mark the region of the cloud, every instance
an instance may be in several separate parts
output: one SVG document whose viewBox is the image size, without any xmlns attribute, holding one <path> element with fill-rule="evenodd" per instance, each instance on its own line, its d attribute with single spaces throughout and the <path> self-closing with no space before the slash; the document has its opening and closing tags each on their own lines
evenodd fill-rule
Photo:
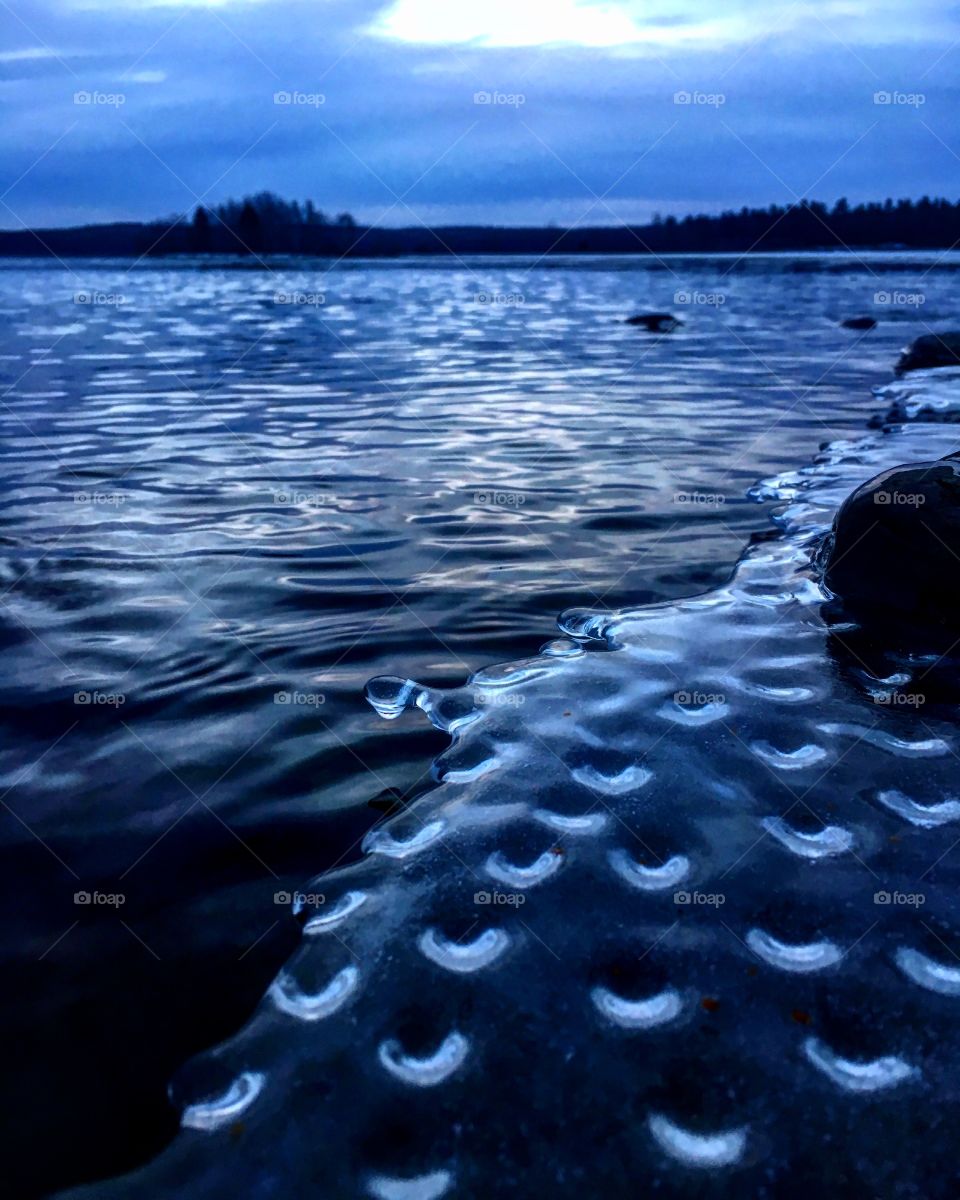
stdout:
<svg viewBox="0 0 960 1200">
<path fill-rule="evenodd" d="M 41 45 L 35 45 L 13 50 L 0 51 L 0 63 L 30 62 L 40 60 L 56 59 L 58 55 L 56 51 L 51 48 Z"/>
<path fill-rule="evenodd" d="M 394 0 L 371 26 L 371 33 L 396 40 L 427 45 L 470 44 L 485 47 L 529 47 L 567 44 L 588 47 L 653 47 L 666 52 L 684 47 L 746 44 L 760 37 L 800 33 L 808 42 L 834 38 L 861 42 L 865 40 L 898 41 L 917 37 L 920 20 L 926 17 L 926 37 L 939 25 L 943 36 L 949 35 L 940 0 L 919 0 L 907 10 L 899 0 L 819 0 L 815 6 L 790 0 L 664 0 L 652 4 L 647 0 L 455 0 Z"/>
<path fill-rule="evenodd" d="M 569 43 L 584 46 L 617 46 L 642 39 L 642 31 L 622 5 L 607 3 L 587 3 L 582 0 L 525 0 L 524 4 L 511 0 L 461 0 L 457 3 L 439 5 L 432 0 L 399 0 L 373 24 L 372 33 L 401 41 L 437 45 L 467 43 L 488 47 L 511 47 Z"/>
<path fill-rule="evenodd" d="M 127 82 L 134 84 L 156 84 L 163 83 L 167 80 L 168 76 L 167 72 L 163 70 L 143 70 L 141 71 L 124 72 L 123 77 Z"/>
<path fill-rule="evenodd" d="M 892 194 L 960 193 L 960 122 L 955 83 L 957 51 L 937 32 L 920 39 L 928 0 L 915 0 L 910 13 L 878 0 L 867 22 L 857 0 L 791 6 L 802 23 L 786 32 L 773 26 L 780 4 L 724 3 L 727 34 L 715 41 L 698 36 L 721 11 L 713 0 L 589 6 L 581 0 L 556 0 L 527 33 L 553 37 L 564 29 L 572 40 L 529 46 L 491 44 L 508 6 L 496 1 L 444 3 L 432 28 L 461 41 L 430 43 L 388 32 L 400 9 L 426 16 L 422 0 L 249 0 L 219 6 L 111 7 L 95 11 L 65 2 L 24 0 L 15 19 L 0 6 L 1 192 L 0 225 L 154 216 L 264 188 L 392 224 L 493 220 L 504 222 L 645 220 L 652 213 L 785 201 L 796 195 L 861 199 Z M 673 44 L 606 45 L 617 29 L 672 31 Z M 897 89 L 925 95 L 923 108 L 874 105 L 875 91 Z M 123 104 L 75 104 L 79 91 L 123 97 Z M 675 103 L 676 93 L 723 98 L 723 103 Z M 537 14 L 539 0 L 512 0 L 509 7 Z M 281 91 L 308 99 L 283 105 L 273 99 Z M 912 13 L 910 38 L 896 34 Z"/>
</svg>

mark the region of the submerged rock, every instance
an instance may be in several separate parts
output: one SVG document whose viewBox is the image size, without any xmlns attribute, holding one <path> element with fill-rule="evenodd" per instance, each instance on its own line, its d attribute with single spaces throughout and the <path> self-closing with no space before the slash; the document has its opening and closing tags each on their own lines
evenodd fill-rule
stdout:
<svg viewBox="0 0 960 1200">
<path fill-rule="evenodd" d="M 950 457 L 938 461 L 895 468 L 874 478 L 853 492 L 841 506 L 821 556 L 825 585 L 850 607 L 868 618 L 893 612 L 916 621 L 960 627 L 960 458 Z"/>
<path fill-rule="evenodd" d="M 671 332 L 684 323 L 670 313 L 651 313 L 649 314 L 638 314 L 626 319 L 626 324 L 646 329 L 647 331 L 665 333 Z"/>
<path fill-rule="evenodd" d="M 878 323 L 875 318 L 867 316 L 860 316 L 845 319 L 841 323 L 842 327 L 851 330 L 870 330 L 876 327 Z"/>
<path fill-rule="evenodd" d="M 908 350 L 904 351 L 897 365 L 897 373 L 921 369 L 954 366 L 960 366 L 960 330 L 941 333 L 925 335 L 916 339 Z"/>
</svg>

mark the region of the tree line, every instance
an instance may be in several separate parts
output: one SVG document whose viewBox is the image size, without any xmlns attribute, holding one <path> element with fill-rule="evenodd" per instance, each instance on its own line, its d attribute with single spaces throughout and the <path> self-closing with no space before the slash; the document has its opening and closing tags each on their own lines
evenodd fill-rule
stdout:
<svg viewBox="0 0 960 1200">
<path fill-rule="evenodd" d="M 842 249 L 947 249 L 960 242 L 960 201 L 938 198 L 887 200 L 852 205 L 842 198 L 831 205 L 805 199 L 794 204 L 699 215 L 656 217 L 648 224 L 573 228 L 468 226 L 386 228 L 359 225 L 347 212 L 330 218 L 312 202 L 288 201 L 266 191 L 161 221 L 145 223 L 130 222 L 63 229 L 0 232 L 0 255 L 112 256 L 229 255 L 254 262 L 273 254 L 368 257 L 410 255 L 631 253 L 642 254 L 835 250 Z"/>
<path fill-rule="evenodd" d="M 169 252 L 171 242 L 181 250 L 185 239 L 192 253 L 291 254 L 316 252 L 331 225 L 342 230 L 356 229 L 356 223 L 350 214 L 343 213 L 331 220 L 310 199 L 303 203 L 285 200 L 267 191 L 237 201 L 230 200 L 210 209 L 198 205 L 186 230 L 186 218 L 173 223 L 161 253 Z"/>
<path fill-rule="evenodd" d="M 651 248 L 660 252 L 692 249 L 703 244 L 713 250 L 742 251 L 751 248 L 773 250 L 831 249 L 841 247 L 945 247 L 953 245 L 960 236 L 960 202 L 924 197 L 918 200 L 894 199 L 851 205 L 842 197 L 831 207 L 821 202 L 804 200 L 793 205 L 722 212 L 718 215 L 656 218 L 646 232 Z"/>
</svg>

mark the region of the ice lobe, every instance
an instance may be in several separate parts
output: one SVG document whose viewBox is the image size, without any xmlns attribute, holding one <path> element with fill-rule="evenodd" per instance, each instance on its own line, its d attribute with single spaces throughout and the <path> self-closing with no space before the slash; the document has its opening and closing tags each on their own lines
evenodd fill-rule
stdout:
<svg viewBox="0 0 960 1200">
<path fill-rule="evenodd" d="M 816 556 L 845 497 L 901 462 L 937 463 L 957 448 L 951 424 L 924 421 L 827 447 L 812 465 L 759 485 L 756 495 L 781 501 L 780 536 L 752 544 L 727 587 L 677 603 L 610 613 L 567 613 L 561 652 L 481 672 L 461 690 L 430 690 L 404 678 L 372 680 L 368 696 L 386 719 L 414 708 L 451 736 L 434 789 L 369 835 L 361 861 L 327 874 L 308 890 L 325 895 L 299 950 L 240 1033 L 195 1064 L 180 1091 L 183 1131 L 155 1162 L 126 1178 L 77 1190 L 75 1200 L 177 1196 L 178 1200 L 266 1200 L 277 1196 L 514 1199 L 519 1196 L 717 1198 L 824 1196 L 952 1197 L 960 1126 L 960 854 L 955 853 L 957 708 L 894 702 L 922 683 L 931 662 L 912 645 L 871 633 L 869 650 L 854 653 L 860 618 L 822 586 Z M 926 585 L 912 531 L 885 565 L 863 556 L 861 569 L 899 600 Z M 829 588 L 860 595 L 835 553 Z M 936 468 L 931 485 L 952 492 L 954 467 Z M 523 705 L 481 703 L 487 693 L 523 695 Z M 922 406 L 923 380 L 913 376 L 902 394 Z M 678 694 L 712 697 L 701 706 L 677 709 Z"/>
</svg>

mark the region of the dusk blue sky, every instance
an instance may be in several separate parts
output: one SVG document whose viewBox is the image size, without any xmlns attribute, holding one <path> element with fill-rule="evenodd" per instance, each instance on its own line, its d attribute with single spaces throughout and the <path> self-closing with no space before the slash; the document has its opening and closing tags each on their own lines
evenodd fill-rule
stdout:
<svg viewBox="0 0 960 1200">
<path fill-rule="evenodd" d="M 166 215 L 265 188 L 386 225 L 429 223 L 619 223 L 664 214 L 811 198 L 960 195 L 960 7 L 935 0 L 374 0 L 45 0 L 0 0 L 0 226 L 8 228 Z M 276 103 L 276 93 L 289 93 L 294 103 Z M 498 101 L 477 104 L 476 92 Z"/>
</svg>

